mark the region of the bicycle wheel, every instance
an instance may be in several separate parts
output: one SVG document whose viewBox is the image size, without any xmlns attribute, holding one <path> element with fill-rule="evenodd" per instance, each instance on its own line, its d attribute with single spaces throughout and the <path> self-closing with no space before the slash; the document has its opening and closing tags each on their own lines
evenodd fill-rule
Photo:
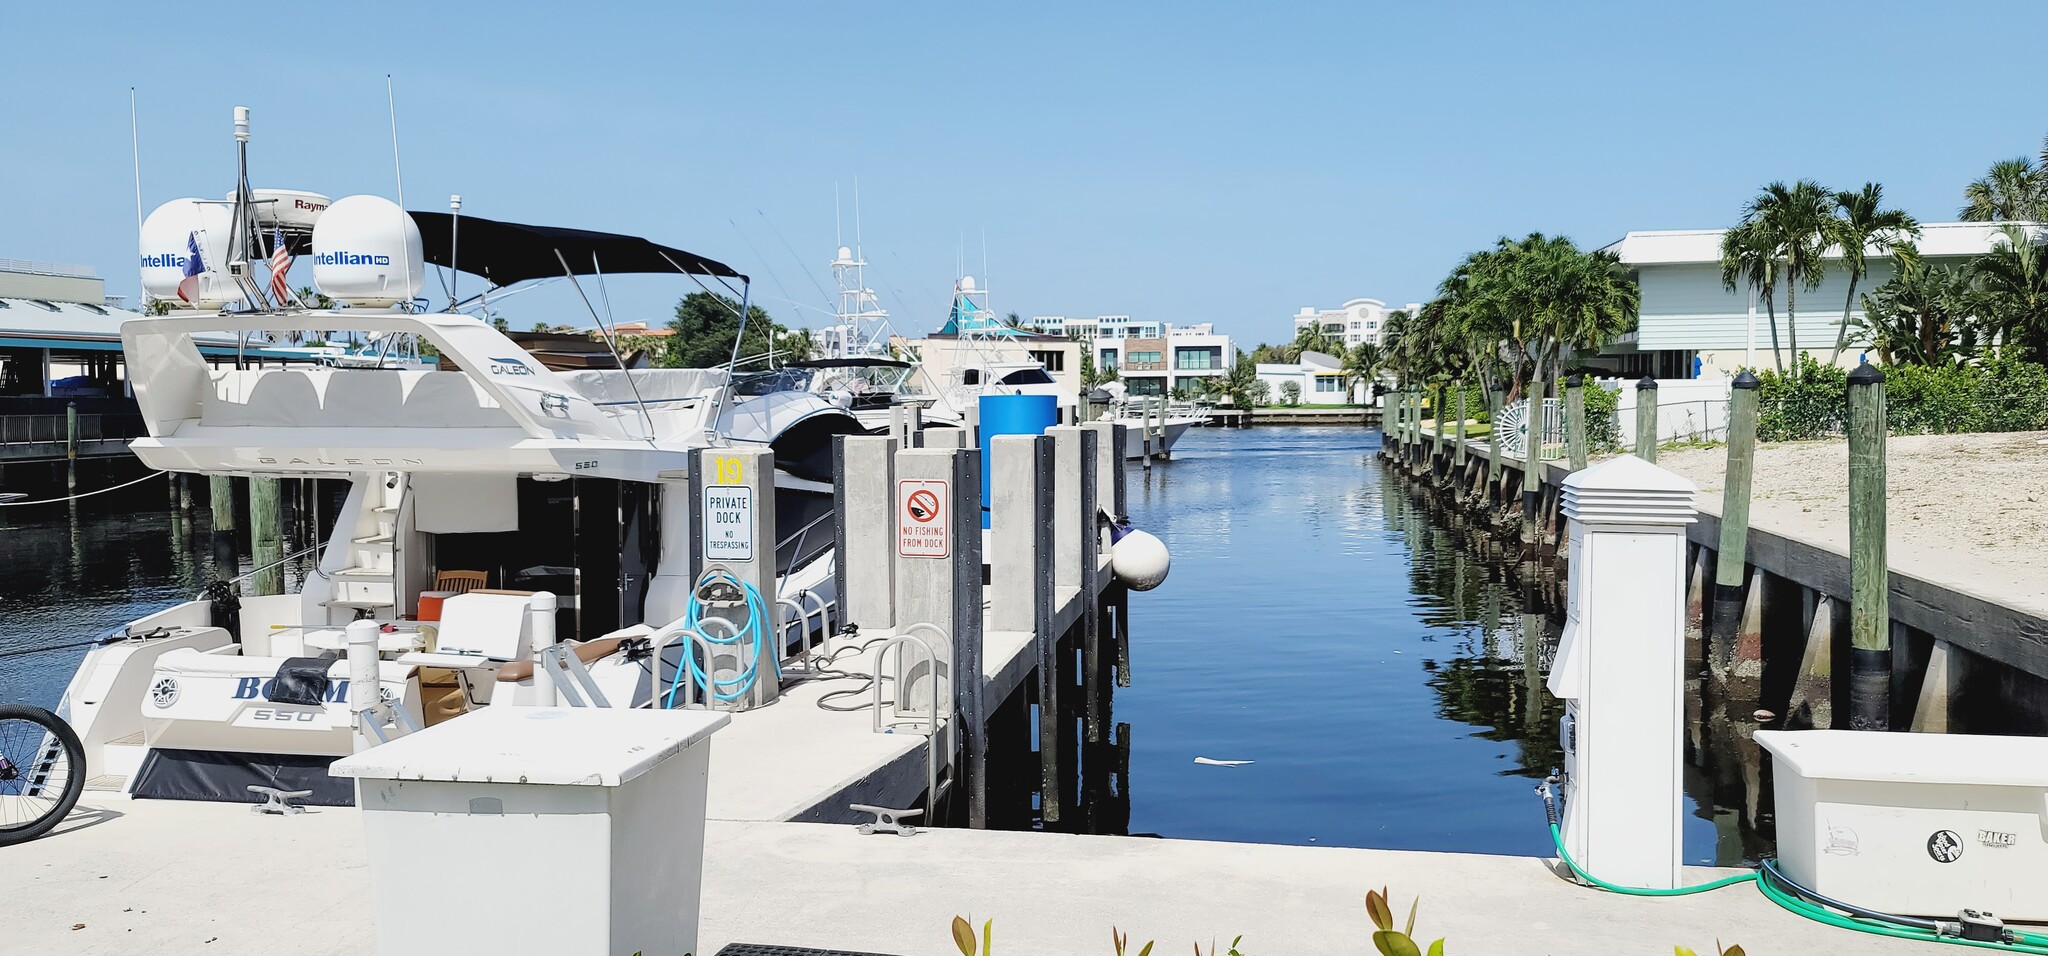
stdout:
<svg viewBox="0 0 2048 956">
<path fill-rule="evenodd" d="M 48 711 L 26 706 L 0 705 L 0 847 L 40 837 L 60 822 L 74 806 L 85 784 L 86 768 L 82 745 L 70 725 Z"/>
</svg>

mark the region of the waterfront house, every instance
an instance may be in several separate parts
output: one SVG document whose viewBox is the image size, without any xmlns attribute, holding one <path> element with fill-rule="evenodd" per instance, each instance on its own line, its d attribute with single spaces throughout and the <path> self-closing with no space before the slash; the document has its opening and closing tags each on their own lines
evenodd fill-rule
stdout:
<svg viewBox="0 0 2048 956">
<path fill-rule="evenodd" d="M 1585 358 L 1585 364 L 1604 367 L 1631 377 L 1649 374 L 1661 379 L 1731 376 L 1742 367 L 1767 368 L 1774 366 L 1769 311 L 1745 284 L 1729 291 L 1721 281 L 1720 249 L 1725 229 L 1630 232 L 1607 247 L 1637 277 L 1642 295 L 1638 329 Z M 1816 289 L 1796 289 L 1797 337 L 1801 351 L 1828 362 L 1843 322 L 1849 277 L 1837 250 L 1830 250 L 1825 278 Z M 1959 265 L 1989 251 L 2004 238 L 1997 223 L 1925 222 L 1916 244 L 1922 257 L 1932 264 Z M 1867 273 L 1857 285 L 1857 302 L 1848 303 L 1851 325 L 1862 315 L 1862 293 L 1876 288 L 1894 275 L 1891 258 L 1873 249 L 1866 254 Z M 1781 348 L 1788 366 L 1793 360 L 1786 290 L 1781 280 L 1774 295 Z M 1836 361 L 1854 365 L 1863 352 L 1851 327 L 1848 345 Z M 2047 228 L 2034 223 L 2025 227 L 2039 238 Z"/>
</svg>

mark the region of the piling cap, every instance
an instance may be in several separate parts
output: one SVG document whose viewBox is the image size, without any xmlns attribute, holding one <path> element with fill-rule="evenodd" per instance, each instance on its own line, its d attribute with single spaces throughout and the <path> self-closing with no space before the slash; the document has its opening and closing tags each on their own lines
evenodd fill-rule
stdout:
<svg viewBox="0 0 2048 956">
<path fill-rule="evenodd" d="M 1760 387 L 1760 383 L 1757 377 L 1748 369 L 1744 369 L 1734 378 L 1731 388 L 1753 390 Z"/>
<path fill-rule="evenodd" d="M 1570 375 L 1566 378 L 1565 383 L 1568 388 L 1577 388 L 1583 386 L 1583 375 L 1576 373 Z"/>
<path fill-rule="evenodd" d="M 1636 386 L 1638 390 L 1655 390 L 1659 388 L 1657 381 L 1651 375 L 1645 374 L 1638 382 Z"/>
<path fill-rule="evenodd" d="M 1862 385 L 1883 384 L 1886 379 L 1882 370 L 1868 363 L 1867 359 L 1860 362 L 1857 368 L 1851 371 L 1847 377 L 1848 385 Z"/>
</svg>

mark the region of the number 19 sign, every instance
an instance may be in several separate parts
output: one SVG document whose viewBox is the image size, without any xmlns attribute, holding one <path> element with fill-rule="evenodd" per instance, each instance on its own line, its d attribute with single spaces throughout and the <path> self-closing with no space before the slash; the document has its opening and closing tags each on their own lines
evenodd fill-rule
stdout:
<svg viewBox="0 0 2048 956">
<path fill-rule="evenodd" d="M 896 510 L 897 552 L 899 556 L 942 558 L 950 555 L 947 512 L 951 505 L 949 483 L 945 480 L 902 479 L 897 482 Z"/>
</svg>

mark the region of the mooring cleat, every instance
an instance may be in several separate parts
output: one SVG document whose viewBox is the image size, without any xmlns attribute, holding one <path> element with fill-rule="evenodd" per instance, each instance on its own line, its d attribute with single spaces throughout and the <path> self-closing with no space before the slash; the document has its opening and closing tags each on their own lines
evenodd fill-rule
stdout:
<svg viewBox="0 0 2048 956">
<path fill-rule="evenodd" d="M 864 835 L 871 835 L 878 832 L 893 832 L 905 837 L 913 836 L 919 830 L 914 825 L 898 822 L 904 818 L 919 816 L 925 811 L 921 809 L 896 809 L 870 805 L 852 804 L 850 810 L 875 814 L 876 820 L 857 824 L 857 831 Z"/>
<path fill-rule="evenodd" d="M 252 805 L 251 812 L 262 814 L 275 814 L 284 815 L 305 813 L 305 807 L 289 803 L 290 800 L 303 798 L 311 795 L 312 790 L 302 790 L 288 791 L 277 788 L 258 785 L 248 785 L 247 790 L 251 792 L 266 795 L 268 800 L 263 803 Z"/>
</svg>

